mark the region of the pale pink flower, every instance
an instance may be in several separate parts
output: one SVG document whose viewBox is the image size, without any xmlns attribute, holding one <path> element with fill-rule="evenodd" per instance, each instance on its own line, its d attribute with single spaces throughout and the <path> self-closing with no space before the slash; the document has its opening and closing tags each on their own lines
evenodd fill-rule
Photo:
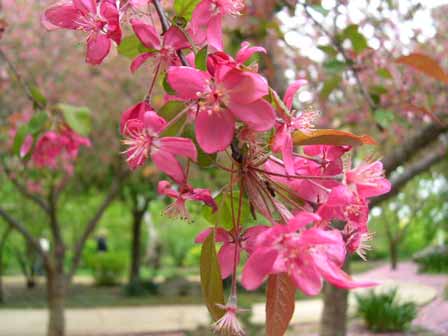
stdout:
<svg viewBox="0 0 448 336">
<path fill-rule="evenodd" d="M 179 216 L 182 218 L 190 218 L 188 211 L 185 206 L 185 202 L 188 200 L 199 201 L 212 208 L 213 212 L 217 210 L 217 206 L 209 190 L 200 188 L 193 188 L 185 182 L 183 182 L 178 190 L 174 189 L 171 184 L 167 181 L 159 181 L 158 186 L 158 193 L 175 199 L 175 202 L 168 207 L 166 213 L 173 216 Z"/>
<path fill-rule="evenodd" d="M 196 7 L 192 14 L 192 17 L 190 25 L 190 32 L 196 44 L 201 45 L 207 44 L 214 49 L 218 51 L 223 50 L 222 25 L 222 20 L 225 15 L 239 15 L 241 10 L 244 8 L 244 3 L 240 0 L 202 0 Z"/>
<path fill-rule="evenodd" d="M 260 234 L 257 240 L 255 252 L 251 254 L 244 268 L 242 276 L 242 284 L 247 289 L 252 290 L 260 286 L 263 281 L 269 274 L 288 273 L 295 285 L 306 295 L 316 295 L 321 291 L 324 279 L 336 286 L 347 289 L 351 288 L 371 286 L 376 284 L 371 282 L 357 282 L 342 270 L 346 255 L 345 243 L 340 232 L 336 230 L 327 230 L 308 226 L 314 221 L 320 221 L 319 215 L 306 212 L 299 213 L 286 224 L 278 224 Z"/>
<path fill-rule="evenodd" d="M 168 81 L 179 97 L 185 100 L 198 100 L 198 112 L 196 118 L 196 137 L 199 144 L 206 153 L 212 153 L 224 150 L 232 142 L 235 125 L 235 119 L 239 119 L 252 129 L 258 131 L 265 131 L 272 128 L 276 116 L 272 106 L 262 98 L 268 94 L 268 84 L 264 77 L 258 74 L 241 70 L 223 65 L 216 68 L 213 77 L 207 72 L 184 66 L 172 67 L 168 70 Z"/>
<path fill-rule="evenodd" d="M 93 0 L 68 0 L 61 1 L 49 7 L 44 13 L 42 19 L 43 25 L 48 29 L 55 29 L 59 28 L 84 31 L 88 34 L 87 41 L 87 45 L 86 62 L 94 65 L 100 64 L 109 53 L 111 46 L 111 40 L 120 45 L 122 35 L 120 25 L 119 12 L 114 2 L 106 0 L 101 1 Z"/>
<path fill-rule="evenodd" d="M 389 192 L 391 188 L 391 183 L 384 177 L 384 173 L 383 166 L 381 161 L 375 161 L 370 163 L 368 162 L 363 162 L 358 166 L 353 169 L 346 172 L 346 181 L 348 185 L 352 185 L 356 187 L 357 193 L 362 197 L 373 197 L 381 195 Z"/>
<path fill-rule="evenodd" d="M 232 231 L 228 231 L 222 228 L 216 228 L 215 235 L 215 241 L 223 244 L 218 253 L 218 260 L 220 265 L 221 275 L 223 280 L 233 274 L 235 263 L 235 254 L 236 242 L 238 245 L 238 249 L 236 259 L 237 264 L 239 264 L 240 258 L 240 250 L 246 251 L 250 255 L 254 250 L 254 246 L 257 235 L 269 228 L 266 226 L 258 225 L 249 228 L 237 235 Z M 202 243 L 212 232 L 213 228 L 208 228 L 197 235 L 195 242 L 197 243 Z"/>
<path fill-rule="evenodd" d="M 166 65 L 181 65 L 177 53 L 178 50 L 189 48 L 191 47 L 184 33 L 180 29 L 175 26 L 171 26 L 163 36 L 163 40 L 161 39 L 159 34 L 154 27 L 138 19 L 132 19 L 131 22 L 132 28 L 138 38 L 146 48 L 151 49 L 152 50 L 141 54 L 134 59 L 131 65 L 131 71 L 135 72 L 144 62 L 150 58 L 154 58 Z"/>
<path fill-rule="evenodd" d="M 212 328 L 214 332 L 220 335 L 227 336 L 244 336 L 245 333 L 237 317 L 237 313 L 239 310 L 236 305 L 230 303 L 224 306 L 220 304 L 216 304 L 222 309 L 225 310 L 225 314 L 217 322 L 213 323 Z"/>
<path fill-rule="evenodd" d="M 163 131 L 167 124 L 165 120 L 154 112 L 147 103 L 139 103 L 123 113 L 121 123 L 122 133 L 125 138 L 123 142 L 128 148 L 124 152 L 127 157 L 127 161 L 131 169 L 135 169 L 144 164 L 146 160 L 150 157 L 156 166 L 162 171 L 179 183 L 185 180 L 185 174 L 179 162 L 177 161 L 176 156 L 181 156 L 196 161 L 197 157 L 196 147 L 190 139 L 179 137 L 160 137 L 160 133 Z"/>
</svg>

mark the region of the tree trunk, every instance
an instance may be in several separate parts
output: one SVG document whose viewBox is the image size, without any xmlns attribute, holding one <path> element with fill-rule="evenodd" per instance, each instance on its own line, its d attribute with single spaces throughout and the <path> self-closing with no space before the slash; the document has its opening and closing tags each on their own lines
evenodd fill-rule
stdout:
<svg viewBox="0 0 448 336">
<path fill-rule="evenodd" d="M 324 306 L 321 318 L 320 329 L 320 336 L 345 336 L 347 331 L 347 321 L 348 299 L 348 291 L 334 286 L 327 283 L 324 287 L 323 294 Z M 344 269 L 349 274 L 350 263 L 349 259 L 347 259 Z"/>
<path fill-rule="evenodd" d="M 8 227 L 3 234 L 0 240 L 0 304 L 4 302 L 3 282 L 3 271 L 4 273 L 3 264 L 3 253 L 8 237 L 12 230 L 11 226 L 8 226 Z"/>
<path fill-rule="evenodd" d="M 47 285 L 48 313 L 49 314 L 48 323 L 47 336 L 65 336 L 65 300 L 67 285 L 64 269 L 65 249 L 64 245 L 60 242 L 57 242 L 53 254 L 53 262 L 49 262 L 45 264 L 46 271 Z"/>
<path fill-rule="evenodd" d="M 48 306 L 48 310 L 49 316 L 48 323 L 47 336 L 65 336 L 65 302 L 66 286 L 64 274 L 56 269 L 50 268 L 49 270 L 47 267 L 47 286 Z"/>
<path fill-rule="evenodd" d="M 395 242 L 390 242 L 389 244 L 390 260 L 391 268 L 392 270 L 396 270 L 397 269 L 398 259 L 398 244 Z"/>
<path fill-rule="evenodd" d="M 141 285 L 140 273 L 141 259 L 141 244 L 142 226 L 144 214 L 144 211 L 137 211 L 133 211 L 132 237 L 131 260 L 130 266 L 129 283 L 129 287 L 132 291 L 133 289 L 138 290 Z"/>
</svg>

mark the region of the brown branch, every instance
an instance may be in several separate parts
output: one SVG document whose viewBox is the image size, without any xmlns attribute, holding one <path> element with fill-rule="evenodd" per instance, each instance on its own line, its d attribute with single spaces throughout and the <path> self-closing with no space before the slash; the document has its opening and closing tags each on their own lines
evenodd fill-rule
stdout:
<svg viewBox="0 0 448 336">
<path fill-rule="evenodd" d="M 123 183 L 125 179 L 129 176 L 129 172 L 124 173 L 126 174 L 121 174 L 113 183 L 106 196 L 94 215 L 88 223 L 84 231 L 76 244 L 74 249 L 72 261 L 69 272 L 67 277 L 67 281 L 69 284 L 73 277 L 79 265 L 81 258 L 82 252 L 86 242 L 90 235 L 94 230 L 99 222 L 105 211 L 115 198 L 118 194 Z"/>
<path fill-rule="evenodd" d="M 0 217 L 4 219 L 7 223 L 21 234 L 29 243 L 41 256 L 44 260 L 45 263 L 49 263 L 49 259 L 47 254 L 42 248 L 37 239 L 35 239 L 25 226 L 6 212 L 3 208 L 0 207 Z"/>
<path fill-rule="evenodd" d="M 425 157 L 409 165 L 405 168 L 404 172 L 397 176 L 390 179 L 391 185 L 392 183 L 392 188 L 390 192 L 384 195 L 375 198 L 371 200 L 370 204 L 369 204 L 371 208 L 378 205 L 386 200 L 391 198 L 397 195 L 404 186 L 415 177 L 420 174 L 428 170 L 430 167 L 447 158 L 447 147 L 448 146 L 444 145 L 439 148 Z"/>
<path fill-rule="evenodd" d="M 0 49 L 0 58 L 5 62 L 18 83 L 22 90 L 30 101 L 36 106 L 41 109 L 45 107 L 38 101 L 33 97 L 32 92 L 28 84 L 25 82 L 13 63 L 13 62 L 9 60 L 8 56 Z"/>
<path fill-rule="evenodd" d="M 404 143 L 400 144 L 396 149 L 392 151 L 384 157 L 383 162 L 384 169 L 386 173 L 387 177 L 398 167 L 411 160 L 414 156 L 418 154 L 420 150 L 436 141 L 441 134 L 448 132 L 448 125 L 442 125 L 438 123 L 431 123 L 420 130 L 415 134 L 407 139 Z"/>
<path fill-rule="evenodd" d="M 159 0 L 152 0 L 153 4 L 155 8 L 161 24 L 163 33 L 166 33 L 170 27 L 166 14 Z M 177 53 L 178 56 L 181 61 L 182 65 L 187 66 L 188 66 L 188 63 L 184 56 L 180 50 L 178 50 Z"/>
<path fill-rule="evenodd" d="M 48 196 L 49 211 L 48 216 L 49 214 L 49 222 L 51 231 L 58 249 L 64 249 L 64 244 L 60 226 L 57 216 L 57 196 L 55 187 L 51 184 L 50 189 Z"/>
</svg>

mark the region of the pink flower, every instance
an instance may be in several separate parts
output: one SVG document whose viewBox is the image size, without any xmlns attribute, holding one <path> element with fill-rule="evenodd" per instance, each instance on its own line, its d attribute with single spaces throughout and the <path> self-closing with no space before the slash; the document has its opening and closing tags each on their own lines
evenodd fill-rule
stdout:
<svg viewBox="0 0 448 336">
<path fill-rule="evenodd" d="M 222 335 L 240 336 L 244 336 L 245 334 L 239 321 L 236 315 L 239 310 L 235 304 L 231 303 L 225 305 L 217 304 L 217 306 L 224 310 L 225 314 L 217 322 L 213 323 L 212 328 L 215 333 Z"/>
<path fill-rule="evenodd" d="M 67 127 L 58 133 L 54 131 L 48 131 L 41 136 L 37 141 L 32 156 L 32 160 L 35 165 L 40 168 L 45 167 L 52 169 L 56 169 L 61 166 L 68 174 L 72 174 L 73 170 L 73 162 L 77 157 L 80 146 L 90 147 L 91 145 L 90 140 L 77 134 Z"/>
<path fill-rule="evenodd" d="M 249 255 L 254 251 L 254 246 L 257 236 L 268 228 L 267 226 L 257 225 L 247 229 L 235 237 L 235 233 L 231 231 L 228 231 L 222 228 L 216 228 L 215 241 L 218 242 L 223 243 L 218 253 L 218 259 L 220 266 L 222 279 L 224 279 L 230 276 L 233 272 L 235 261 L 235 250 L 236 246 L 234 242 L 238 242 L 238 254 L 236 260 L 238 265 L 240 260 L 240 251 L 242 250 L 246 251 Z M 197 243 L 202 243 L 212 232 L 213 228 L 208 228 L 197 235 L 195 242 Z"/>
<path fill-rule="evenodd" d="M 101 1 L 93 0 L 68 0 L 66 1 L 61 1 L 48 8 L 44 13 L 42 19 L 43 25 L 48 29 L 54 29 L 59 28 L 75 30 L 81 30 L 88 33 L 87 42 L 87 51 L 86 62 L 94 65 L 100 64 L 109 53 L 111 46 L 111 40 L 120 45 L 122 35 L 120 25 L 119 16 L 119 12 L 114 2 L 106 0 Z"/>
<path fill-rule="evenodd" d="M 153 111 L 148 104 L 144 102 L 136 105 L 123 113 L 121 124 L 121 131 L 125 138 L 123 142 L 128 148 L 124 152 L 127 156 L 127 161 L 131 169 L 135 169 L 144 164 L 147 158 L 150 157 L 156 166 L 162 171 L 179 183 L 185 180 L 185 175 L 181 165 L 177 160 L 175 156 L 182 156 L 190 159 L 196 161 L 197 155 L 196 147 L 190 139 L 178 137 L 160 137 L 160 134 L 168 123 Z"/>
<path fill-rule="evenodd" d="M 167 214 L 177 216 L 184 218 L 189 218 L 188 212 L 185 206 L 185 201 L 190 200 L 198 201 L 202 201 L 206 205 L 212 208 L 213 212 L 217 210 L 217 206 L 209 190 L 207 189 L 193 188 L 185 182 L 181 186 L 179 191 L 174 189 L 171 184 L 167 181 L 159 181 L 158 188 L 159 194 L 165 195 L 176 200 L 167 210 Z"/>
<path fill-rule="evenodd" d="M 151 49 L 151 51 L 146 52 L 136 57 L 131 64 L 131 71 L 134 72 L 149 58 L 158 58 L 160 62 L 170 65 L 179 65 L 180 63 L 176 52 L 182 49 L 189 48 L 190 44 L 185 35 L 179 28 L 172 26 L 164 35 L 163 40 L 160 39 L 160 35 L 153 26 L 149 25 L 138 19 L 132 19 L 131 24 L 134 31 L 138 38 L 146 48 Z"/>
<path fill-rule="evenodd" d="M 320 292 L 324 279 L 336 286 L 343 288 L 351 288 L 373 286 L 373 282 L 359 282 L 355 281 L 341 269 L 345 260 L 346 253 L 345 246 L 341 233 L 336 230 L 326 230 L 314 227 L 306 228 L 313 221 L 318 221 L 320 217 L 312 213 L 300 212 L 285 225 L 279 224 L 274 226 L 260 235 L 257 240 L 256 249 L 250 256 L 244 268 L 242 276 L 242 283 L 245 288 L 251 290 L 257 288 L 269 274 L 288 273 L 297 287 L 307 295 L 316 295 Z"/>
<path fill-rule="evenodd" d="M 216 67 L 220 65 L 225 65 L 243 70 L 248 68 L 244 63 L 249 60 L 252 55 L 259 52 L 262 53 L 266 53 L 266 49 L 262 47 L 258 46 L 250 46 L 249 42 L 245 41 L 241 43 L 241 48 L 237 53 L 235 59 L 226 53 L 221 51 L 216 52 L 209 55 L 207 65 L 208 71 L 213 74 Z M 250 70 L 254 72 L 258 72 L 258 65 L 254 64 L 256 65 L 251 65 Z"/>
<path fill-rule="evenodd" d="M 279 123 L 276 128 L 276 133 L 273 140 L 272 147 L 273 152 L 281 152 L 285 164 L 286 172 L 291 175 L 293 172 L 293 151 L 292 132 L 299 129 L 304 130 L 310 129 L 314 127 L 314 120 L 318 114 L 313 110 L 306 110 L 297 117 L 284 116 L 284 120 L 283 123 Z M 284 101 L 287 108 L 291 111 L 294 96 L 297 91 L 304 85 L 306 84 L 306 80 L 297 80 L 288 87 L 284 97 Z"/>
<path fill-rule="evenodd" d="M 191 24 L 190 25 L 191 34 L 196 44 L 201 45 L 207 44 L 211 47 L 218 51 L 223 50 L 222 27 L 222 20 L 225 15 L 239 15 L 241 10 L 244 8 L 244 4 L 242 0 L 202 0 L 196 7 L 192 14 Z"/>
<path fill-rule="evenodd" d="M 386 193 L 390 191 L 391 185 L 389 181 L 384 177 L 384 173 L 383 166 L 381 161 L 376 161 L 371 163 L 366 162 L 362 162 L 359 166 L 353 169 L 346 172 L 346 180 L 348 185 L 352 185 L 356 187 L 357 192 L 360 196 L 365 198 L 370 197 L 378 196 Z"/>
<path fill-rule="evenodd" d="M 196 118 L 196 135 L 198 143 L 206 153 L 212 153 L 224 150 L 232 141 L 235 125 L 235 119 L 239 119 L 252 129 L 258 131 L 265 131 L 272 128 L 276 116 L 272 107 L 263 97 L 268 94 L 268 86 L 266 81 L 260 74 L 244 71 L 223 65 L 216 68 L 213 78 L 209 73 L 185 66 L 171 67 L 168 71 L 168 81 L 179 97 L 185 100 L 198 100 L 198 112 Z"/>
<path fill-rule="evenodd" d="M 367 201 L 344 185 L 340 185 L 332 189 L 326 202 L 319 207 L 317 214 L 325 221 L 329 222 L 333 220 L 339 220 L 344 221 L 351 225 L 354 225 L 360 229 L 362 226 L 362 231 L 366 231 L 366 227 L 368 219 L 368 215 L 369 211 Z"/>
</svg>

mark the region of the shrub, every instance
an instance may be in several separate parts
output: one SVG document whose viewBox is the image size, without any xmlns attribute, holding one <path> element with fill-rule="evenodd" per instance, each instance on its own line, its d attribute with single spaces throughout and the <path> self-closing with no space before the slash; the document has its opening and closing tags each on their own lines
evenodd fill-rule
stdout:
<svg viewBox="0 0 448 336">
<path fill-rule="evenodd" d="M 418 253 L 414 256 L 414 260 L 416 261 L 419 266 L 419 272 L 436 273 L 448 273 L 448 247 L 444 245 L 438 246 L 432 246 Z"/>
<path fill-rule="evenodd" d="M 417 307 L 415 303 L 411 302 L 401 303 L 397 301 L 397 290 L 396 288 L 389 291 L 380 293 L 376 293 L 372 290 L 363 295 L 356 295 L 356 299 L 358 306 L 358 313 L 364 320 L 369 330 L 376 332 L 391 332 L 404 331 L 408 329 L 411 323 L 417 314 Z"/>
<path fill-rule="evenodd" d="M 126 259 L 122 255 L 117 253 L 108 252 L 106 253 L 99 253 L 91 257 L 89 261 L 89 265 L 92 271 L 95 281 L 96 285 L 101 286 L 112 286 L 118 284 L 126 268 Z"/>
</svg>

